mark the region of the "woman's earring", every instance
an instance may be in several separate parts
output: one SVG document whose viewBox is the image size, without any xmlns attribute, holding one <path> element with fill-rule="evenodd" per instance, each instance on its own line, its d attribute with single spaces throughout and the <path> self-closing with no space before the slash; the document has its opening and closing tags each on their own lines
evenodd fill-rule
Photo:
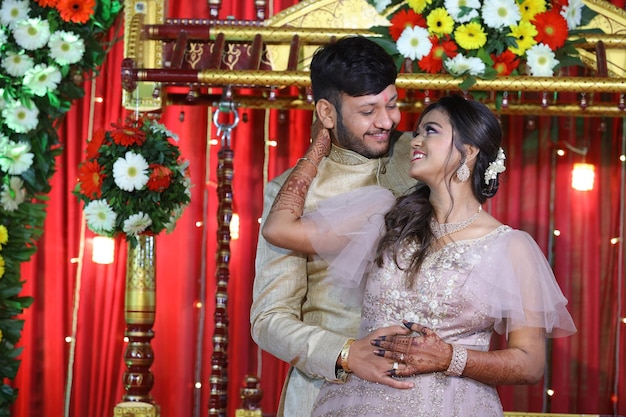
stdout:
<svg viewBox="0 0 626 417">
<path fill-rule="evenodd" d="M 460 182 L 464 182 L 468 180 L 470 175 L 470 171 L 468 166 L 464 160 L 463 162 L 456 172 L 457 177 Z"/>
</svg>

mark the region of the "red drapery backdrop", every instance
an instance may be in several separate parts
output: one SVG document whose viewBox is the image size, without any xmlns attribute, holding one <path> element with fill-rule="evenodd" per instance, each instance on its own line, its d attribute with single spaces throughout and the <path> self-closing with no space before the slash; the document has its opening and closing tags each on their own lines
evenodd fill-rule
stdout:
<svg viewBox="0 0 626 417">
<path fill-rule="evenodd" d="M 551 343 L 551 360 L 545 382 L 531 387 L 506 387 L 501 389 L 505 410 L 619 414 L 626 415 L 626 394 L 624 368 L 625 325 L 619 319 L 624 316 L 623 242 L 612 243 L 611 239 L 623 235 L 624 163 L 618 159 L 625 152 L 623 119 L 583 119 L 530 116 L 502 117 L 508 166 L 499 192 L 488 208 L 498 219 L 532 234 L 551 261 L 579 330 L 577 335 Z M 106 127 L 122 118 L 120 74 L 123 45 L 119 42 L 108 56 L 99 79 L 86 83 L 86 97 L 72 108 L 60 130 L 64 148 L 53 182 L 44 234 L 34 259 L 23 266 L 24 294 L 34 296 L 35 302 L 24 314 L 22 363 L 15 382 L 20 392 L 12 414 L 17 417 L 44 416 L 111 416 L 123 393 L 125 253 L 125 242 L 117 240 L 114 265 L 98 265 L 91 262 L 91 233 L 84 230 L 81 207 L 72 193 L 89 132 L 89 114 L 93 105 L 93 128 Z M 207 143 L 215 134 L 207 107 L 173 106 L 166 108 L 161 121 L 180 136 L 181 152 L 191 162 L 192 202 L 172 234 L 157 236 L 157 314 L 153 338 L 155 383 L 151 392 L 163 415 L 201 416 L 207 413 L 215 289 L 217 147 Z M 242 121 L 232 133 L 234 156 L 233 207 L 240 219 L 240 238 L 231 242 L 229 297 L 229 416 L 240 403 L 239 392 L 246 374 L 260 375 L 264 412 L 275 412 L 287 365 L 265 353 L 260 353 L 250 337 L 249 322 L 255 251 L 264 182 L 288 168 L 306 150 L 311 114 L 306 111 L 257 110 L 241 109 Z M 560 158 L 554 154 L 559 141 L 590 148 L 585 160 L 596 165 L 596 186 L 592 192 L 573 191 L 570 186 L 572 164 L 582 157 L 571 152 Z M 171 2 L 167 17 L 209 17 L 206 2 Z M 219 18 L 255 19 L 254 1 L 223 2 Z M 269 17 L 297 2 L 292 0 L 269 1 Z M 412 129 L 416 114 L 404 114 L 401 129 Z M 554 389 L 554 395 L 546 401 L 543 394 L 546 388 Z M 276 141 L 277 147 L 266 147 L 266 140 Z M 103 101 L 91 103 L 92 92 Z M 65 338 L 75 334 L 73 342 Z"/>
</svg>

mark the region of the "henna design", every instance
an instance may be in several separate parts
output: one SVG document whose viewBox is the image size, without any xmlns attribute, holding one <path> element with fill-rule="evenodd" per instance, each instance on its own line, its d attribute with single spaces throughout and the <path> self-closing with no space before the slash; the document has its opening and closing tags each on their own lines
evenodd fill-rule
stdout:
<svg viewBox="0 0 626 417">
<path fill-rule="evenodd" d="M 273 204 L 270 212 L 282 210 L 287 210 L 293 214 L 298 218 L 302 215 L 304 208 L 304 202 L 310 185 L 317 172 L 316 167 L 307 161 L 301 159 L 297 164 L 285 183 L 278 193 Z"/>
</svg>

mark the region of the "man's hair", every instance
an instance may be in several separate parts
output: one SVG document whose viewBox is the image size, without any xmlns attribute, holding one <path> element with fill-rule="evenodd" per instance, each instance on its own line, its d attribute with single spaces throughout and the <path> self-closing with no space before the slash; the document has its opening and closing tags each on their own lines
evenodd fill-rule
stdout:
<svg viewBox="0 0 626 417">
<path fill-rule="evenodd" d="M 378 44 L 362 36 L 353 36 L 344 38 L 321 47 L 314 53 L 310 68 L 310 75 L 314 100 L 326 99 L 338 108 L 341 92 L 353 97 L 378 94 L 390 85 L 395 84 L 397 73 L 397 69 L 392 57 Z"/>
</svg>

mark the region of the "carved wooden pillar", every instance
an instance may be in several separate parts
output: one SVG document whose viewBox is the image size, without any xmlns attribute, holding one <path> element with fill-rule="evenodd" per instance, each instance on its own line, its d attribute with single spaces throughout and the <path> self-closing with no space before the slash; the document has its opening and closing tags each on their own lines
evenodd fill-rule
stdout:
<svg viewBox="0 0 626 417">
<path fill-rule="evenodd" d="M 217 191 L 219 204 L 218 209 L 218 216 L 216 268 L 216 276 L 217 286 L 214 319 L 215 327 L 213 337 L 213 352 L 211 360 L 209 409 L 208 416 L 213 417 L 226 417 L 227 405 L 228 375 L 227 377 L 228 361 L 227 353 L 228 345 L 228 325 L 227 302 L 228 298 L 227 291 L 229 276 L 230 246 L 230 224 L 232 217 L 232 203 L 233 151 L 227 142 L 218 153 L 218 184 Z"/>
<path fill-rule="evenodd" d="M 115 415 L 126 412 L 129 406 L 135 409 L 141 409 L 147 415 L 158 415 L 158 407 L 155 403 L 150 393 L 153 386 L 154 378 L 150 368 L 154 360 L 154 353 L 150 343 L 154 336 L 153 328 L 156 311 L 156 279 L 155 236 L 149 235 L 139 235 L 137 245 L 129 244 L 127 259 L 125 307 L 126 335 L 128 342 L 124 357 L 127 368 L 123 376 L 123 381 L 125 393 L 122 398 L 123 402 L 115 406 Z"/>
</svg>

